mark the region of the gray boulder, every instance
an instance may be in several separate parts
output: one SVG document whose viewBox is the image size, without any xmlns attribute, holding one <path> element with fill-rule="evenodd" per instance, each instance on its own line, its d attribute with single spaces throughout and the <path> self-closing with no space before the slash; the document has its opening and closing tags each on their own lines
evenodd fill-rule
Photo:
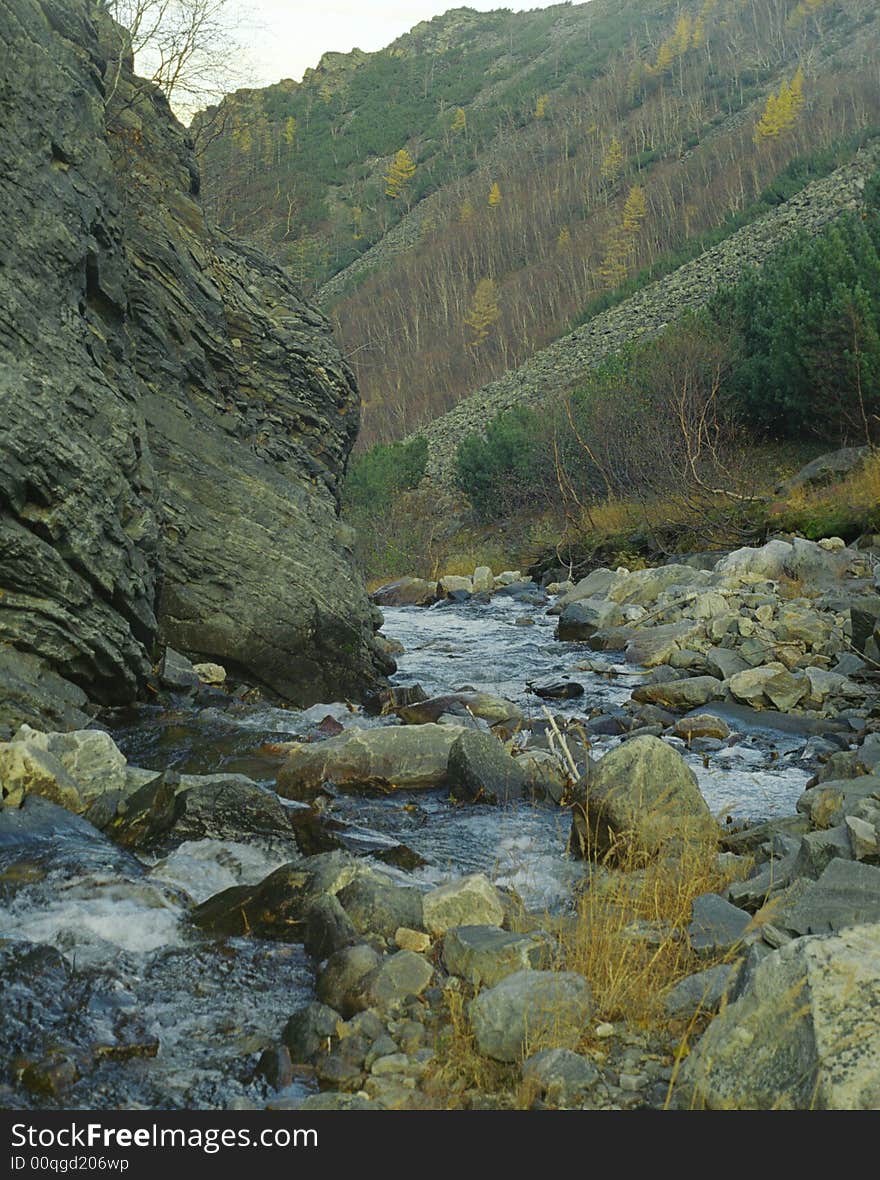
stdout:
<svg viewBox="0 0 880 1180">
<path fill-rule="evenodd" d="M 300 745 L 289 754 L 277 777 L 277 790 L 283 796 L 296 799 L 313 797 L 327 781 L 346 788 L 376 788 L 384 790 L 437 788 L 446 784 L 450 750 L 465 728 L 454 726 L 426 724 L 351 730 L 322 742 Z"/>
<path fill-rule="evenodd" d="M 676 841 L 716 838 L 718 830 L 699 788 L 695 775 L 678 752 L 655 736 L 639 736 L 628 741 L 599 760 L 587 785 L 585 800 L 573 807 L 571 850 L 580 856 L 601 857 L 613 850 L 620 851 L 622 845 L 655 856 L 664 846 Z"/>
<path fill-rule="evenodd" d="M 366 943 L 340 949 L 330 956 L 317 978 L 316 993 L 319 1001 L 338 1012 L 347 1019 L 369 1007 L 366 981 L 380 964 L 380 955 Z"/>
<path fill-rule="evenodd" d="M 451 793 L 457 798 L 471 801 L 500 802 L 522 798 L 529 791 L 526 772 L 493 735 L 474 730 L 466 730 L 459 735 L 449 750 L 447 774 Z"/>
<path fill-rule="evenodd" d="M 686 977 L 673 987 L 666 996 L 664 1002 L 666 1010 L 670 1016 L 689 1019 L 698 1012 L 711 1013 L 718 1010 L 729 989 L 735 969 L 731 964 L 723 963 Z"/>
<path fill-rule="evenodd" d="M 836 936 L 798 938 L 759 961 L 743 994 L 715 1018 L 685 1062 L 678 1087 L 678 1105 L 728 1109 L 807 1109 L 876 1110 L 880 1104 L 880 1024 L 876 1018 L 880 1001 L 880 924 L 855 926 Z"/>
<path fill-rule="evenodd" d="M 697 897 L 692 904 L 692 919 L 688 929 L 688 935 L 691 947 L 699 956 L 710 956 L 727 953 L 740 945 L 751 921 L 751 916 L 745 911 L 734 906 L 719 895 L 710 893 Z"/>
<path fill-rule="evenodd" d="M 542 932 L 523 934 L 506 931 L 496 926 L 473 925 L 456 927 L 447 931 L 443 943 L 443 963 L 449 973 L 464 979 L 476 987 L 491 987 L 508 975 L 520 970 L 548 967 L 552 951 L 549 937 Z"/>
<path fill-rule="evenodd" d="M 452 927 L 480 925 L 500 926 L 504 919 L 504 907 L 499 892 L 483 874 L 471 874 L 433 889 L 423 896 L 423 914 L 425 928 L 435 936 L 443 934 Z"/>
<path fill-rule="evenodd" d="M 583 1100 L 599 1078 L 599 1073 L 595 1065 L 586 1058 L 567 1049 L 547 1049 L 538 1052 L 525 1061 L 522 1068 L 523 1081 L 537 1090 L 539 1096 L 548 1104 L 555 1106 L 569 1106 L 576 1105 Z"/>
<path fill-rule="evenodd" d="M 495 986 L 481 993 L 469 1006 L 469 1015 L 479 1052 L 501 1062 L 514 1062 L 538 1048 L 574 1048 L 582 1036 L 593 1009 L 592 995 L 586 980 L 577 973 L 523 970 L 508 976 Z"/>
</svg>

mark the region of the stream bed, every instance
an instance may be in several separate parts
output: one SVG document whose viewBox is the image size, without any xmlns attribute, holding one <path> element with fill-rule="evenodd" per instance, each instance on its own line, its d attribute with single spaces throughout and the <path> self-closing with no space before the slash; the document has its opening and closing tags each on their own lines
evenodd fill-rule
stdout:
<svg viewBox="0 0 880 1180">
<path fill-rule="evenodd" d="M 137 857 L 119 848 L 84 820 L 34 798 L 21 810 L 0 816 L 0 972 L 5 993 L 0 1035 L 5 1051 L 0 1107 L 211 1108 L 266 1104 L 267 1092 L 253 1072 L 262 1047 L 277 1037 L 291 1011 L 312 996 L 312 969 L 302 946 L 240 938 L 218 943 L 191 929 L 186 916 L 192 905 L 231 885 L 255 883 L 298 854 L 289 840 L 189 841 L 162 858 Z M 575 718 L 622 706 L 641 677 L 617 655 L 589 653 L 582 645 L 558 643 L 545 607 L 498 595 L 490 602 L 386 610 L 385 634 L 404 644 L 395 682 L 421 685 L 430 696 L 470 687 L 511 699 L 532 719 L 542 719 L 545 702 L 527 690 L 527 683 L 569 676 L 585 686 L 583 697 L 551 702 L 553 715 Z M 566 810 L 523 802 L 500 807 L 452 805 L 444 791 L 405 796 L 335 796 L 332 815 L 350 825 L 365 850 L 402 842 L 424 861 L 410 876 L 426 888 L 473 870 L 518 893 L 529 908 L 540 912 L 564 909 L 583 867 L 565 855 L 569 824 Z M 270 789 L 278 761 L 274 743 L 322 735 L 319 726 L 329 715 L 344 726 L 390 724 L 394 719 L 369 717 L 345 703 L 320 704 L 302 712 L 240 701 L 203 708 L 147 706 L 104 719 L 131 765 L 186 774 L 244 773 Z M 740 820 L 790 814 L 815 764 L 807 732 L 776 730 L 765 723 L 740 727 L 736 739 L 705 756 L 682 747 L 714 814 Z M 302 1077 L 283 1096 L 294 1099 L 315 1087 Z M 594 739 L 593 756 L 600 756 L 621 739 Z"/>
</svg>

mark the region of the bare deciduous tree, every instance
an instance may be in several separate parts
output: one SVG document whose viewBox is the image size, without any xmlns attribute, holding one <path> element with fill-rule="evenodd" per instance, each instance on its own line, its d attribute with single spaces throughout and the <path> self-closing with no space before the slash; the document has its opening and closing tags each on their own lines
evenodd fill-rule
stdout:
<svg viewBox="0 0 880 1180">
<path fill-rule="evenodd" d="M 120 27 L 118 56 L 109 69 L 108 103 L 115 94 L 123 62 L 130 56 L 134 57 L 137 71 L 161 88 L 179 115 L 186 117 L 244 83 L 242 51 L 235 38 L 235 14 L 229 0 L 103 0 L 104 7 Z"/>
</svg>

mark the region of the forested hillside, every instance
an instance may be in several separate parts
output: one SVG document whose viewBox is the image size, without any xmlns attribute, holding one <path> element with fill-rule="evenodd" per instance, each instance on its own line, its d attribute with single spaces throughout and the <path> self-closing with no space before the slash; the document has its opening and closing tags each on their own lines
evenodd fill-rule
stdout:
<svg viewBox="0 0 880 1180">
<path fill-rule="evenodd" d="M 498 374 L 520 363 L 620 292 L 685 260 L 848 158 L 880 122 L 880 14 L 871 0 L 594 0 L 526 13 L 454 11 L 419 26 L 381 53 L 327 56 L 304 80 L 234 95 L 200 119 L 207 199 L 222 223 L 265 244 L 329 307 L 365 402 L 364 442 L 403 436 Z"/>
</svg>

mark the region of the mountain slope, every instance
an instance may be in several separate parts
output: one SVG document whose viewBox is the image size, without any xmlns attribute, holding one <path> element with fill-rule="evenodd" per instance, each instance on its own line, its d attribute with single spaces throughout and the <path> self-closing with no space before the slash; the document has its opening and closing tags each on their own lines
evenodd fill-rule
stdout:
<svg viewBox="0 0 880 1180">
<path fill-rule="evenodd" d="M 880 14 L 869 0 L 594 0 L 527 13 L 478 14 L 461 8 L 420 26 L 379 54 L 328 55 L 303 81 L 233 95 L 195 125 L 201 136 L 222 129 L 204 150 L 207 197 L 223 223 L 256 235 L 303 283 L 320 288 L 366 403 L 363 440 L 403 436 L 565 333 L 589 305 L 644 269 L 661 264 L 701 235 L 729 232 L 849 157 L 880 111 Z M 416 166 L 410 180 L 385 185 L 401 148 Z"/>
</svg>

